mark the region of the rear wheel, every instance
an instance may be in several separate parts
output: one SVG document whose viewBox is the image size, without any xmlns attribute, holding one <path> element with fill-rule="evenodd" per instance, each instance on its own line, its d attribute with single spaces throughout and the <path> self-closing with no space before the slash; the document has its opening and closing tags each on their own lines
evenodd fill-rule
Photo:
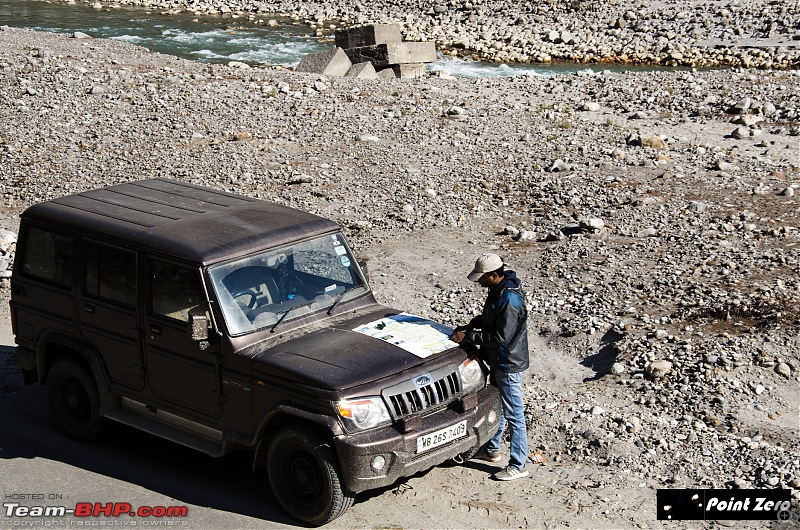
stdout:
<svg viewBox="0 0 800 530">
<path fill-rule="evenodd" d="M 293 517 L 307 524 L 316 526 L 323 525 L 342 515 L 353 504 L 353 496 L 345 492 L 342 486 L 338 462 L 330 441 L 311 429 L 303 426 L 289 426 L 278 432 L 270 444 L 267 455 L 267 466 L 270 484 L 275 497 L 283 509 Z"/>
<path fill-rule="evenodd" d="M 47 382 L 47 394 L 52 412 L 60 428 L 69 436 L 77 440 L 89 442 L 98 440 L 103 434 L 105 423 L 100 413 L 100 400 L 97 386 L 92 375 L 84 367 L 69 359 L 60 359 L 54 363 L 48 371 Z"/>
</svg>

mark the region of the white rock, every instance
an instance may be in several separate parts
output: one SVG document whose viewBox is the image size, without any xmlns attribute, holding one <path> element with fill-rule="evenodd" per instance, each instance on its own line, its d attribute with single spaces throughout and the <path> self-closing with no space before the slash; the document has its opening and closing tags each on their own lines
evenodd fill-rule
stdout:
<svg viewBox="0 0 800 530">
<path fill-rule="evenodd" d="M 9 248 L 11 245 L 17 241 L 17 237 L 15 233 L 7 230 L 0 230 L 0 248 L 5 249 Z"/>
<path fill-rule="evenodd" d="M 578 221 L 582 228 L 587 228 L 593 230 L 599 230 L 605 227 L 605 223 L 602 219 L 596 218 L 589 218 Z"/>
<path fill-rule="evenodd" d="M 775 366 L 774 371 L 780 375 L 789 378 L 792 372 L 791 367 L 786 363 L 781 362 Z"/>
<path fill-rule="evenodd" d="M 664 360 L 658 360 L 652 362 L 646 367 L 646 371 L 647 375 L 653 378 L 660 378 L 666 376 L 672 369 L 673 365 L 670 361 Z"/>
<path fill-rule="evenodd" d="M 749 128 L 745 127 L 738 127 L 731 132 L 731 136 L 736 139 L 741 139 L 748 138 L 751 134 Z"/>
</svg>

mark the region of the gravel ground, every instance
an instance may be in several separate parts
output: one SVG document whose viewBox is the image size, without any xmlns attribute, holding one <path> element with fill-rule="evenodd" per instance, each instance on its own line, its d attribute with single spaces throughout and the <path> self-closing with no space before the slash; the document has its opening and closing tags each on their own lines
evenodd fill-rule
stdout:
<svg viewBox="0 0 800 530">
<path fill-rule="evenodd" d="M 200 64 L 150 52 L 128 44 L 0 28 L 0 229 L 9 230 L 0 258 L 11 258 L 17 213 L 30 204 L 66 194 L 140 178 L 169 177 L 275 201 L 332 217 L 344 226 L 357 253 L 368 260 L 374 288 L 381 302 L 456 325 L 479 312 L 484 294 L 464 278 L 479 254 L 490 250 L 501 254 L 523 279 L 528 296 L 533 364 L 525 379 L 530 441 L 548 460 L 517 488 L 488 484 L 484 467 L 451 468 L 408 481 L 416 490 L 390 489 L 356 505 L 337 525 L 373 528 L 376 519 L 400 527 L 648 527 L 655 526 L 655 487 L 790 488 L 800 498 L 800 284 L 798 184 L 800 164 L 800 71 L 739 69 L 707 71 L 577 74 L 551 78 L 364 80 L 303 75 L 289 71 Z M 2 372 L 4 393 L 22 383 L 9 367 Z M 7 280 L 0 280 L 0 303 L 6 308 Z M 12 343 L 4 310 L 3 345 Z"/>
<path fill-rule="evenodd" d="M 436 41 L 438 47 L 459 55 L 474 56 L 498 62 L 546 62 L 555 60 L 700 66 L 720 65 L 771 68 L 797 68 L 800 64 L 800 3 L 783 1 L 739 0 L 733 2 L 665 0 L 649 2 L 582 0 L 551 0 L 540 2 L 519 2 L 508 0 L 491 0 L 424 2 L 416 0 L 355 0 L 344 2 L 317 0 L 278 0 L 267 3 L 257 0 L 118 0 L 113 2 L 85 1 L 100 9 L 115 5 L 142 6 L 167 13 L 190 12 L 200 15 L 210 12 L 267 24 L 272 14 L 287 15 L 312 25 L 320 35 L 332 34 L 332 26 L 381 22 L 403 24 L 406 40 Z"/>
</svg>

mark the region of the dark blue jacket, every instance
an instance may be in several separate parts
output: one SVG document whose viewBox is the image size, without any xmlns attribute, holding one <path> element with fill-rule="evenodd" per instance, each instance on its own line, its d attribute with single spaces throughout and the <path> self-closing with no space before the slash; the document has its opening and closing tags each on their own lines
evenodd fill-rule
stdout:
<svg viewBox="0 0 800 530">
<path fill-rule="evenodd" d="M 529 355 L 527 335 L 527 310 L 524 299 L 524 294 L 520 287 L 521 284 L 514 271 L 507 270 L 501 283 L 490 289 L 481 315 L 473 318 L 465 328 L 467 341 L 479 346 L 484 358 L 491 366 L 505 372 L 513 373 L 523 371 L 529 367 Z"/>
</svg>

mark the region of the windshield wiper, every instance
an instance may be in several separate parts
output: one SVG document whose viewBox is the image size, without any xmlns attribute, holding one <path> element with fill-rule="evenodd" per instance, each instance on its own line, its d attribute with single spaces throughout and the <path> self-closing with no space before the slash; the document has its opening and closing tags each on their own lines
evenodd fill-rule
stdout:
<svg viewBox="0 0 800 530">
<path fill-rule="evenodd" d="M 345 289 L 335 300 L 334 302 L 328 310 L 326 314 L 330 316 L 334 310 L 342 300 L 344 296 L 349 290 L 350 289 Z"/>
<path fill-rule="evenodd" d="M 301 306 L 293 306 L 282 313 L 282 314 L 270 330 L 270 333 L 274 333 L 276 329 L 293 310 Z"/>
</svg>

